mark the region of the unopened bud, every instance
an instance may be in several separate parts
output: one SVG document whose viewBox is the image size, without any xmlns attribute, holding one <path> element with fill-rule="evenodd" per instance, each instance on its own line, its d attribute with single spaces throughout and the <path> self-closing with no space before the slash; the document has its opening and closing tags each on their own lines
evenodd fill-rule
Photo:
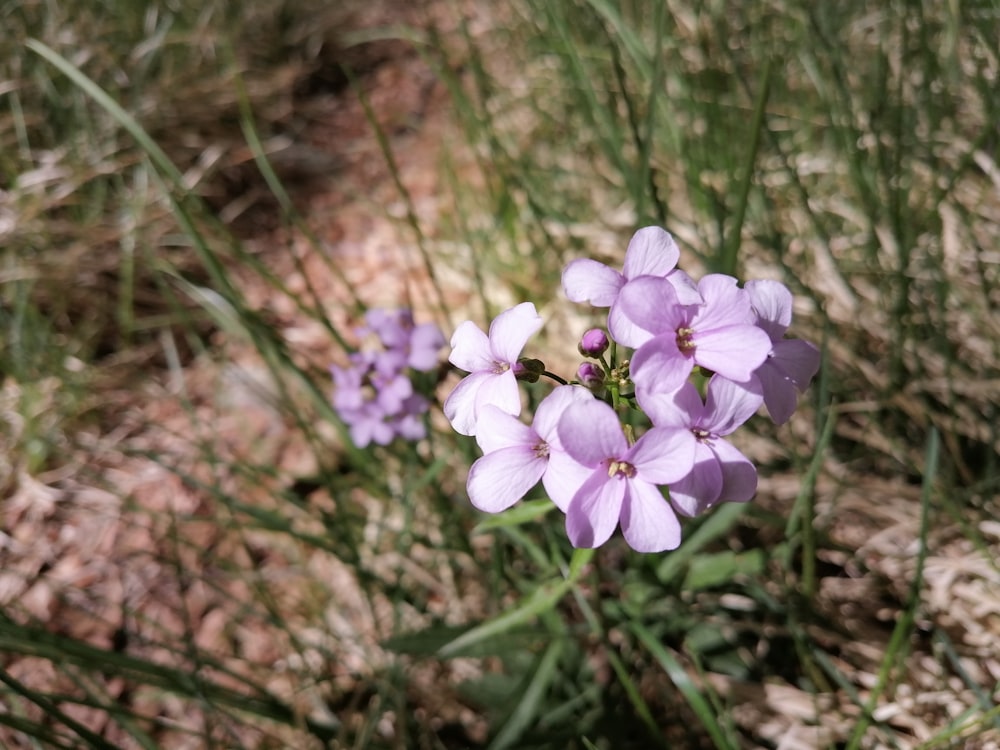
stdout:
<svg viewBox="0 0 1000 750">
<path fill-rule="evenodd" d="M 603 329 L 597 328 L 588 330 L 584 333 L 578 346 L 579 351 L 583 356 L 596 358 L 601 356 L 609 347 L 609 340 Z"/>
<path fill-rule="evenodd" d="M 592 362 L 583 362 L 579 367 L 577 373 L 577 379 L 579 383 L 593 392 L 597 393 L 603 388 L 605 381 L 605 376 L 603 371 L 600 366 Z"/>
<path fill-rule="evenodd" d="M 535 383 L 545 371 L 545 366 L 543 362 L 537 359 L 521 358 L 514 365 L 513 370 L 517 380 L 531 383 Z"/>
</svg>

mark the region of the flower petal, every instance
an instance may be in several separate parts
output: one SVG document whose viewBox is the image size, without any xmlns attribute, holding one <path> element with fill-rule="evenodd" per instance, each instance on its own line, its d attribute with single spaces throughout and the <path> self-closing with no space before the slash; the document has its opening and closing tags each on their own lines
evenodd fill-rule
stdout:
<svg viewBox="0 0 1000 750">
<path fill-rule="evenodd" d="M 533 448 L 541 440 L 532 427 L 524 424 L 515 417 L 493 404 L 485 404 L 479 411 L 477 420 L 476 437 L 477 442 L 485 454 L 508 447 L 517 446 Z"/>
<path fill-rule="evenodd" d="M 676 549 L 681 543 L 681 526 L 670 504 L 662 495 L 656 486 L 643 481 L 632 480 L 628 484 L 628 488 L 621 512 L 621 523 L 623 534 L 628 544 L 638 552 L 657 552 Z"/>
<path fill-rule="evenodd" d="M 763 402 L 763 392 L 761 384 L 757 377 L 752 377 L 744 383 L 737 383 L 717 374 L 712 377 L 707 387 L 706 409 L 707 419 L 699 425 L 704 429 L 719 435 L 729 435 L 747 421 L 759 408 Z"/>
<path fill-rule="evenodd" d="M 594 401 L 593 394 L 587 389 L 581 386 L 570 385 L 556 387 L 551 393 L 540 402 L 536 410 L 532 426 L 537 434 L 548 443 L 562 446 L 558 437 L 557 429 L 558 423 L 566 409 L 573 403 Z"/>
<path fill-rule="evenodd" d="M 621 478 L 610 478 L 602 468 L 598 468 L 586 480 L 574 496 L 568 507 L 566 518 L 566 526 L 567 534 L 574 547 L 594 548 L 599 546 L 608 540 L 618 524 L 627 482 Z"/>
<path fill-rule="evenodd" d="M 751 500 L 757 491 L 758 478 L 756 468 L 752 462 L 748 459 L 736 448 L 725 440 L 718 439 L 713 441 L 710 447 L 715 454 L 722 474 L 723 484 L 717 502 L 745 502 Z"/>
<path fill-rule="evenodd" d="M 731 325 L 703 332 L 697 329 L 692 339 L 695 344 L 695 361 L 701 366 L 718 373 L 736 382 L 746 382 L 757 368 L 763 363 L 771 349 L 771 342 L 766 333 L 758 327 L 750 325 Z"/>
<path fill-rule="evenodd" d="M 675 334 L 669 333 L 652 339 L 637 350 L 631 360 L 630 375 L 639 392 L 658 393 L 671 393 L 677 390 L 687 379 L 693 368 L 694 360 L 684 355 L 677 347 Z"/>
<path fill-rule="evenodd" d="M 533 303 L 525 302 L 503 312 L 491 323 L 489 334 L 489 347 L 496 361 L 512 364 L 516 362 L 528 339 L 542 327 L 542 321 Z"/>
<path fill-rule="evenodd" d="M 630 281 L 622 287 L 617 303 L 621 308 L 621 313 L 635 325 L 656 335 L 668 333 L 675 334 L 677 329 L 686 320 L 686 308 L 680 305 L 674 286 L 667 279 L 650 277 L 640 277 Z"/>
<path fill-rule="evenodd" d="M 671 235 L 660 227 L 650 226 L 638 230 L 630 240 L 626 252 L 623 271 L 625 279 L 632 279 L 645 275 L 663 277 L 676 266 L 680 256 L 680 251 Z"/>
<path fill-rule="evenodd" d="M 710 274 L 703 277 L 698 284 L 698 288 L 704 300 L 704 305 L 699 308 L 692 320 L 692 327 L 697 331 L 708 330 L 719 327 L 744 324 L 753 325 L 755 321 L 749 294 L 737 286 L 737 278 L 722 274 Z"/>
<path fill-rule="evenodd" d="M 483 372 L 474 372 L 460 381 L 446 399 L 443 405 L 443 412 L 453 427 L 459 434 L 471 436 L 475 434 L 475 429 L 477 416 L 476 409 L 476 398 L 479 390 L 486 381 L 497 376 L 491 373 Z"/>
<path fill-rule="evenodd" d="M 681 513 L 688 516 L 696 516 L 717 502 L 723 486 L 723 475 L 716 455 L 706 444 L 698 442 L 694 467 L 685 478 L 670 484 L 669 492 L 672 505 Z"/>
<path fill-rule="evenodd" d="M 620 304 L 615 303 L 610 309 L 608 319 L 608 328 L 615 342 L 622 346 L 636 349 L 654 337 L 654 334 L 640 327 L 627 317 Z"/>
<path fill-rule="evenodd" d="M 487 374 L 475 397 L 475 417 L 478 421 L 481 410 L 488 404 L 492 404 L 504 411 L 515 416 L 519 415 L 521 410 L 521 397 L 513 370 L 509 370 L 500 374 Z"/>
<path fill-rule="evenodd" d="M 674 392 L 650 392 L 643 389 L 636 394 L 639 405 L 656 427 L 681 427 L 687 429 L 700 425 L 704 420 L 705 406 L 695 386 L 689 382 L 685 382 Z"/>
<path fill-rule="evenodd" d="M 796 387 L 800 391 L 804 391 L 819 369 L 821 358 L 819 350 L 812 344 L 806 341 L 797 339 L 789 339 L 774 343 L 770 359 Z"/>
<path fill-rule="evenodd" d="M 609 458 L 615 459 L 625 454 L 629 448 L 618 418 L 612 407 L 601 401 L 592 399 L 587 402 L 573 403 L 565 410 L 557 428 L 558 436 L 565 451 L 575 460 L 588 467 L 596 467 Z"/>
<path fill-rule="evenodd" d="M 578 259 L 569 263 L 564 270 L 562 276 L 562 283 L 565 294 L 571 301 L 581 303 L 585 302 L 597 307 L 610 307 L 618 297 L 619 291 L 625 283 L 625 278 L 618 272 L 606 265 L 590 259 Z"/>
<path fill-rule="evenodd" d="M 655 484 L 667 484 L 681 479 L 689 473 L 694 466 L 696 439 L 689 429 L 670 427 L 657 427 L 649 430 L 637 441 L 622 459 L 634 465 L 639 479 Z"/>
<path fill-rule="evenodd" d="M 757 325 L 767 332 L 772 341 L 780 340 L 791 322 L 793 302 L 792 294 L 784 284 L 771 280 L 758 280 L 747 282 L 744 287 L 750 297 L 752 307 L 757 316 Z"/>
<path fill-rule="evenodd" d="M 780 425 L 786 423 L 795 411 L 797 404 L 797 391 L 790 379 L 786 377 L 779 367 L 778 368 L 769 357 L 755 373 L 762 386 L 764 402 L 771 418 L 774 423 Z"/>
<path fill-rule="evenodd" d="M 512 506 L 526 494 L 539 480 L 546 468 L 547 461 L 537 456 L 531 449 L 524 446 L 513 446 L 492 452 L 476 460 L 470 469 L 467 484 L 467 489 L 470 500 L 475 507 L 485 512 L 494 513 L 500 512 Z"/>
<path fill-rule="evenodd" d="M 568 454 L 561 450 L 555 449 L 550 446 L 548 465 L 542 477 L 542 481 L 549 498 L 565 513 L 575 494 L 586 480 L 595 470 L 591 467 L 587 467 L 571 458 Z"/>
<path fill-rule="evenodd" d="M 492 369 L 494 365 L 493 358 L 488 337 L 471 321 L 466 321 L 458 326 L 451 338 L 452 351 L 449 356 L 449 361 L 457 367 L 468 372 L 474 372 Z"/>
</svg>

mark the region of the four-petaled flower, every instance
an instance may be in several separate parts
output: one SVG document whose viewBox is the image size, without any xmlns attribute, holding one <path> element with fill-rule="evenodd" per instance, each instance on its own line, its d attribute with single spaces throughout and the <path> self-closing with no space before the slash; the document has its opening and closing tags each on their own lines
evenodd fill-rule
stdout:
<svg viewBox="0 0 1000 750">
<path fill-rule="evenodd" d="M 632 548 L 641 552 L 655 552 L 676 548 L 681 542 L 680 522 L 657 486 L 680 480 L 690 472 L 693 464 L 695 439 L 691 432 L 673 427 L 654 427 L 630 446 L 615 411 L 603 401 L 592 400 L 568 407 L 559 422 L 558 433 L 568 455 L 591 471 L 570 501 L 566 517 L 567 534 L 575 547 L 597 547 L 606 542 L 620 523 L 624 537 Z"/>
<path fill-rule="evenodd" d="M 642 391 L 653 393 L 672 392 L 684 383 L 696 365 L 738 382 L 747 382 L 766 357 L 772 346 L 768 335 L 754 324 L 749 295 L 737 286 L 737 279 L 721 274 L 711 274 L 702 278 L 697 288 L 705 301 L 699 305 L 684 305 L 679 302 L 673 286 L 665 280 L 653 278 L 638 279 L 625 287 L 617 303 L 625 317 L 645 332 L 638 340 L 633 336 L 634 329 L 611 331 L 618 341 L 638 348 L 631 362 L 631 376 L 641 397 Z"/>
<path fill-rule="evenodd" d="M 763 400 L 759 381 L 755 377 L 740 385 L 716 374 L 709 381 L 704 402 L 693 384 L 687 382 L 673 394 L 659 394 L 647 397 L 644 407 L 654 426 L 688 429 L 696 441 L 693 467 L 688 475 L 670 484 L 670 501 L 684 515 L 695 516 L 722 502 L 747 502 L 754 496 L 757 486 L 757 473 L 753 463 L 727 441 L 722 439 L 733 432 L 756 412 Z"/>
<path fill-rule="evenodd" d="M 556 427 L 564 411 L 572 404 L 594 400 L 592 394 L 581 386 L 560 386 L 553 390 L 537 407 L 533 423 L 529 426 L 491 404 L 484 405 L 480 414 L 476 438 L 484 453 L 471 467 L 467 484 L 468 494 L 473 505 L 483 511 L 494 513 L 507 509 L 520 499 L 541 479 L 549 498 L 565 512 L 574 493 L 589 471 L 574 460 L 563 449 Z"/>
<path fill-rule="evenodd" d="M 443 411 L 456 431 L 464 435 L 474 435 L 480 410 L 487 404 L 492 404 L 515 416 L 520 413 L 521 403 L 516 378 L 518 358 L 529 337 L 539 330 L 543 322 L 533 304 L 526 301 L 500 314 L 491 324 L 488 336 L 471 321 L 464 322 L 456 330 L 451 340 L 453 350 L 448 360 L 457 367 L 470 373 L 456 386 L 443 405 Z"/>
</svg>

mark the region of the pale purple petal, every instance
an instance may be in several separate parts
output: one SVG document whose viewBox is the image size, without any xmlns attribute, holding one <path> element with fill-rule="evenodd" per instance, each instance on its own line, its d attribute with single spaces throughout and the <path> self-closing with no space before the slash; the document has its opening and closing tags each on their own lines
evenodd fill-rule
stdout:
<svg viewBox="0 0 1000 750">
<path fill-rule="evenodd" d="M 593 467 L 587 467 L 574 460 L 566 452 L 553 448 L 550 444 L 550 452 L 547 467 L 542 477 L 542 481 L 548 496 L 559 509 L 566 512 L 573 497 L 584 482 L 594 471 Z"/>
<path fill-rule="evenodd" d="M 533 303 L 525 302 L 499 314 L 490 326 L 489 337 L 489 347 L 497 361 L 512 364 L 516 362 L 528 339 L 542 327 L 542 321 Z"/>
<path fill-rule="evenodd" d="M 646 482 L 632 480 L 629 484 L 621 510 L 621 523 L 623 534 L 628 544 L 639 553 L 659 552 L 676 549 L 681 543 L 681 529 L 680 524 L 672 508 L 656 486 Z"/>
<path fill-rule="evenodd" d="M 745 382 L 764 361 L 771 349 L 770 339 L 764 331 L 752 325 L 732 325 L 703 332 L 697 329 L 691 340 L 695 343 L 695 359 L 698 364 L 737 382 Z"/>
<path fill-rule="evenodd" d="M 771 280 L 748 281 L 744 286 L 750 296 L 752 307 L 757 316 L 757 325 L 767 332 L 772 341 L 780 340 L 791 323 L 792 317 L 793 298 L 791 293 L 785 285 L 779 282 Z"/>
<path fill-rule="evenodd" d="M 421 372 L 433 370 L 438 365 L 438 354 L 445 342 L 443 334 L 435 323 L 427 323 L 420 325 L 413 329 L 410 339 L 408 365 L 414 369 Z"/>
<path fill-rule="evenodd" d="M 777 367 L 795 386 L 800 391 L 804 391 L 819 369 L 821 357 L 819 350 L 812 344 L 806 341 L 797 339 L 788 339 L 774 343 L 769 361 L 772 365 Z"/>
<path fill-rule="evenodd" d="M 746 502 L 753 498 L 756 492 L 758 480 L 756 468 L 741 452 L 725 440 L 712 440 L 710 447 L 715 454 L 720 466 L 723 480 L 723 486 L 716 502 Z"/>
<path fill-rule="evenodd" d="M 674 269 L 666 275 L 666 279 L 670 282 L 676 291 L 678 300 L 681 305 L 700 305 L 705 302 L 698 288 L 698 284 L 685 272 L 679 269 Z"/>
<path fill-rule="evenodd" d="M 718 460 L 715 454 L 706 444 L 699 442 L 696 448 L 696 456 L 694 468 L 686 477 L 670 485 L 669 489 L 671 502 L 680 513 L 689 516 L 695 516 L 717 502 L 723 486 L 723 474 Z"/>
<path fill-rule="evenodd" d="M 574 547 L 592 548 L 600 546 L 608 540 L 618 524 L 626 487 L 626 479 L 609 477 L 605 469 L 602 467 L 597 469 L 588 477 L 574 496 L 568 507 L 566 518 L 566 526 L 567 534 Z"/>
<path fill-rule="evenodd" d="M 670 333 L 651 340 L 637 350 L 631 361 L 630 375 L 638 390 L 650 393 L 667 393 L 675 391 L 686 381 L 694 366 L 694 360 L 680 352 L 677 346 L 675 334 Z"/>
<path fill-rule="evenodd" d="M 643 275 L 663 277 L 675 267 L 679 259 L 680 251 L 671 235 L 660 227 L 650 226 L 638 230 L 631 239 L 626 250 L 623 272 L 626 279 L 633 279 Z"/>
<path fill-rule="evenodd" d="M 470 469 L 467 484 L 467 489 L 470 500 L 475 507 L 485 512 L 494 513 L 500 512 L 512 506 L 526 494 L 540 479 L 547 466 L 547 461 L 537 456 L 530 448 L 523 446 L 514 446 L 500 449 L 484 456 L 475 461 Z"/>
<path fill-rule="evenodd" d="M 769 358 L 755 373 L 762 386 L 765 405 L 773 422 L 780 425 L 786 423 L 795 411 L 797 404 L 797 390 L 789 379 L 776 367 L 772 365 Z"/>
<path fill-rule="evenodd" d="M 625 283 L 624 276 L 606 265 L 590 259 L 578 259 L 569 263 L 564 270 L 562 276 L 562 284 L 566 295 L 571 301 L 581 303 L 585 302 L 597 307 L 610 307 L 617 299 L 619 291 Z"/>
<path fill-rule="evenodd" d="M 620 304 L 616 304 L 611 307 L 608 318 L 608 328 L 613 338 L 618 345 L 637 349 L 655 336 L 654 334 L 638 326 L 627 317 Z"/>
<path fill-rule="evenodd" d="M 797 406 L 797 392 L 804 391 L 808 384 L 820 367 L 820 352 L 810 342 L 794 339 L 775 342 L 771 354 L 756 373 L 762 384 L 765 404 L 772 419 L 777 424 L 782 424 L 788 421 Z"/>
<path fill-rule="evenodd" d="M 516 418 L 493 404 L 487 404 L 479 410 L 476 429 L 476 441 L 485 454 L 501 449 L 517 445 L 524 446 L 534 446 L 541 440 L 533 429 Z"/>
<path fill-rule="evenodd" d="M 515 375 L 511 369 L 507 371 L 496 375 L 491 373 L 483 382 L 475 395 L 475 417 L 478 421 L 479 413 L 486 404 L 492 404 L 504 411 L 515 416 L 519 415 L 521 410 L 521 399 Z"/>
<path fill-rule="evenodd" d="M 705 406 L 706 418 L 698 423 L 699 427 L 717 435 L 729 435 L 747 421 L 759 408 L 763 402 L 763 393 L 761 384 L 757 377 L 752 377 L 744 383 L 737 383 L 719 375 L 715 375 L 710 380 L 707 389 L 707 397 Z"/>
<path fill-rule="evenodd" d="M 475 434 L 477 415 L 476 406 L 477 394 L 485 382 L 498 376 L 486 372 L 474 372 L 460 381 L 446 399 L 443 405 L 443 411 L 453 428 L 460 434 L 470 436 Z"/>
<path fill-rule="evenodd" d="M 536 433 L 547 442 L 554 445 L 561 445 L 557 431 L 558 422 L 567 408 L 574 403 L 594 401 L 593 394 L 587 389 L 581 386 L 568 385 L 556 387 L 553 391 L 540 402 L 536 410 L 532 425 Z"/>
<path fill-rule="evenodd" d="M 626 284 L 622 289 L 617 303 L 623 315 L 635 325 L 654 334 L 673 333 L 686 321 L 689 310 L 680 304 L 673 285 L 665 279 L 650 277 L 639 277 Z M 618 336 L 613 329 L 611 334 Z"/>
<path fill-rule="evenodd" d="M 704 305 L 698 308 L 690 326 L 697 331 L 704 331 L 725 326 L 740 325 L 753 325 L 755 320 L 748 293 L 737 286 L 737 278 L 722 274 L 708 274 L 699 281 L 698 288 L 704 300 Z"/>
<path fill-rule="evenodd" d="M 627 452 L 628 446 L 621 424 L 614 410 L 606 403 L 592 399 L 588 402 L 572 403 L 564 412 L 557 429 L 563 448 L 575 460 L 589 467 L 596 467 L 608 458 L 618 458 Z"/>
<path fill-rule="evenodd" d="M 622 458 L 636 468 L 638 479 L 656 484 L 667 484 L 681 479 L 690 472 L 694 464 L 696 439 L 689 429 L 666 427 L 657 427 L 649 430 L 636 442 Z"/>
<path fill-rule="evenodd" d="M 458 326 L 451 339 L 452 351 L 449 356 L 449 361 L 457 367 L 470 373 L 492 369 L 495 364 L 488 337 L 471 321 L 466 321 Z"/>
<path fill-rule="evenodd" d="M 703 420 L 705 412 L 705 407 L 701 397 L 694 385 L 685 381 L 676 391 L 671 392 L 653 393 L 643 390 L 637 393 L 638 404 L 656 427 L 677 427 L 687 429 Z"/>
</svg>

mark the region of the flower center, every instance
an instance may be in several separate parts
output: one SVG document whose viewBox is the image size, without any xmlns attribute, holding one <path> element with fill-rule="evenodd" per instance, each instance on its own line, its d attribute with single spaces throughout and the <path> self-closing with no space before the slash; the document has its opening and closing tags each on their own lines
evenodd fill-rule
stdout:
<svg viewBox="0 0 1000 750">
<path fill-rule="evenodd" d="M 698 441 L 703 442 L 708 442 L 715 437 L 711 432 L 702 428 L 695 427 L 690 429 Z"/>
<path fill-rule="evenodd" d="M 550 448 L 548 443 L 543 440 L 533 446 L 532 450 L 537 458 L 548 458 L 550 453 Z"/>
<path fill-rule="evenodd" d="M 492 373 L 498 375 L 507 372 L 511 367 L 510 363 L 505 362 L 495 361 L 493 365 Z"/>
<path fill-rule="evenodd" d="M 687 354 L 691 353 L 695 348 L 695 344 L 692 338 L 694 333 L 694 329 L 687 327 L 682 327 L 677 329 L 676 334 L 676 344 L 678 348 L 682 353 Z"/>
<path fill-rule="evenodd" d="M 624 461 L 614 460 L 610 460 L 608 464 L 608 476 L 614 478 L 631 478 L 635 476 L 636 470 L 634 466 Z"/>
</svg>

